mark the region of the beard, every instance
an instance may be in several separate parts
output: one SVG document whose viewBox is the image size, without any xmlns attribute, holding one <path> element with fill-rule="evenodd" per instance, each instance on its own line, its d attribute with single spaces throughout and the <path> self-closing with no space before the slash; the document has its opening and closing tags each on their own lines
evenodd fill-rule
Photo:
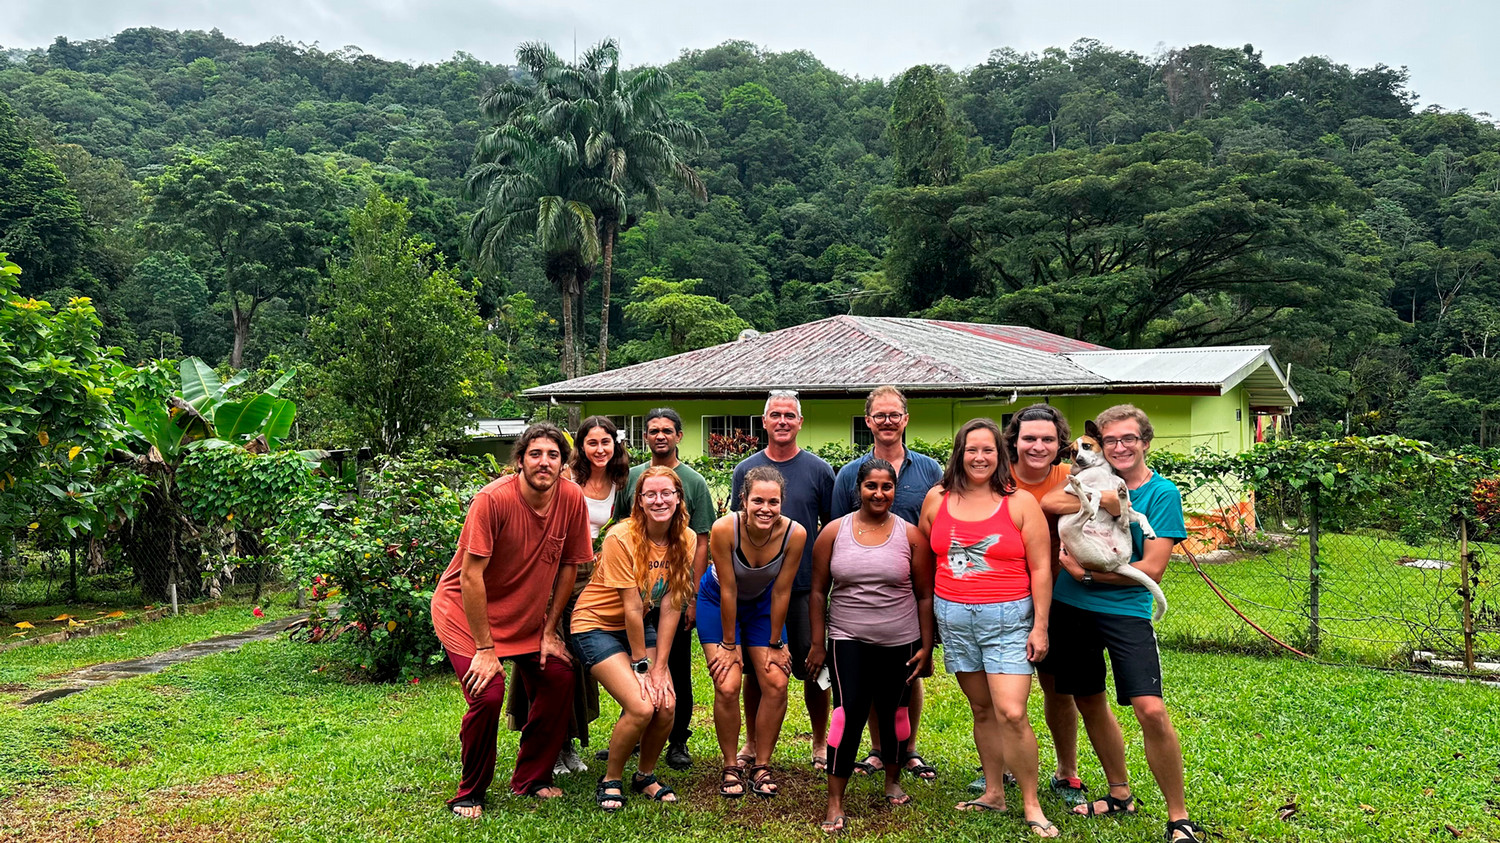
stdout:
<svg viewBox="0 0 1500 843">
<path fill-rule="evenodd" d="M 544 474 L 541 469 L 527 467 L 523 467 L 522 476 L 524 481 L 538 492 L 544 492 L 552 488 L 557 481 L 559 474 L 554 470 L 548 470 Z"/>
</svg>

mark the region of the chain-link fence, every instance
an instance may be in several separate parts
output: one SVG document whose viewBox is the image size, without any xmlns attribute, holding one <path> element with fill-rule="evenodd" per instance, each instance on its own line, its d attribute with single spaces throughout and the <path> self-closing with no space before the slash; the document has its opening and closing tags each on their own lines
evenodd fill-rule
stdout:
<svg viewBox="0 0 1500 843">
<path fill-rule="evenodd" d="M 1362 503 L 1330 511 L 1318 483 L 1297 487 L 1262 483 L 1259 494 L 1232 476 L 1174 477 L 1182 490 L 1190 535 L 1162 581 L 1170 606 L 1158 627 L 1164 644 L 1195 648 L 1271 652 L 1291 648 L 1327 661 L 1399 666 L 1424 665 L 1441 670 L 1474 671 L 1477 664 L 1500 661 L 1500 593 L 1495 586 L 1491 565 L 1500 561 L 1500 545 L 1482 539 L 1495 538 L 1470 518 L 1452 516 L 1442 496 L 1392 483 L 1376 483 Z"/>
</svg>

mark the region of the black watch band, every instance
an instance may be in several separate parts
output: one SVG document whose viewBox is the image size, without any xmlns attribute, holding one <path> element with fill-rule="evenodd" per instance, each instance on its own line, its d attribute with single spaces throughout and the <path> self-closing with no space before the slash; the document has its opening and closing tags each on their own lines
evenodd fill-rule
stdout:
<svg viewBox="0 0 1500 843">
<path fill-rule="evenodd" d="M 633 662 L 633 668 L 635 673 L 640 674 L 644 674 L 648 672 L 650 666 L 649 659 L 643 658 Z"/>
<path fill-rule="evenodd" d="M 771 649 L 778 650 L 783 650 L 786 646 L 786 642 L 777 640 L 772 642 L 768 645 Z"/>
</svg>

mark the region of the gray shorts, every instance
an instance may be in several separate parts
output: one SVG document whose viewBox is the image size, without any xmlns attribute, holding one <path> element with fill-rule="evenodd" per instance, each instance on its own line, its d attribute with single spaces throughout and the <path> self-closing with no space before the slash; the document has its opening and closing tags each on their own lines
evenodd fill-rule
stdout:
<svg viewBox="0 0 1500 843">
<path fill-rule="evenodd" d="M 943 639 L 943 658 L 945 667 L 949 673 L 983 672 L 989 674 L 1031 675 L 1034 666 L 1027 660 L 1026 644 L 1033 627 L 1033 606 L 1031 597 L 1009 602 L 976 604 L 958 603 L 934 596 L 935 618 Z"/>
</svg>

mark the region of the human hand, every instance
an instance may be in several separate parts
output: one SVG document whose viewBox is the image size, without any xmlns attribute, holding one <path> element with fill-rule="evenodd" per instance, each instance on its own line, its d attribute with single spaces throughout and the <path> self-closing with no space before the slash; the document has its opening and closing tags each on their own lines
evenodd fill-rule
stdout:
<svg viewBox="0 0 1500 843">
<path fill-rule="evenodd" d="M 462 678 L 461 684 L 466 693 L 472 697 L 478 697 L 498 674 L 503 676 L 499 659 L 495 656 L 493 648 L 478 651 L 471 661 L 468 669 Z"/>
<path fill-rule="evenodd" d="M 822 668 L 826 660 L 826 649 L 824 645 L 820 643 L 814 643 L 810 648 L 806 663 L 808 677 L 816 677 Z"/>
<path fill-rule="evenodd" d="M 930 652 L 925 647 L 917 651 L 905 664 L 913 668 L 906 680 L 906 684 L 910 684 L 920 677 L 930 673 Z"/>
<path fill-rule="evenodd" d="M 682 620 L 682 630 L 690 630 L 695 627 L 696 617 L 696 601 L 690 600 L 687 605 L 681 616 Z"/>
<path fill-rule="evenodd" d="M 675 691 L 667 665 L 663 663 L 654 666 L 646 673 L 647 685 L 651 692 L 650 702 L 657 707 L 669 706 L 675 702 Z"/>
<path fill-rule="evenodd" d="M 1034 663 L 1042 661 L 1046 656 L 1049 650 L 1049 639 L 1046 629 L 1037 624 L 1032 629 L 1027 641 L 1027 661 Z"/>
<path fill-rule="evenodd" d="M 1099 493 L 1099 505 L 1113 516 L 1119 517 L 1121 510 L 1121 503 L 1118 493 L 1114 490 L 1104 490 Z"/>
<path fill-rule="evenodd" d="M 1081 581 L 1085 573 L 1085 571 L 1079 563 L 1072 557 L 1063 553 L 1059 558 L 1059 562 L 1062 569 L 1068 573 L 1075 581 Z"/>
<path fill-rule="evenodd" d="M 712 644 L 713 648 L 708 657 L 708 668 L 712 679 L 716 682 L 722 682 L 733 668 L 741 664 L 738 647 L 732 646 L 727 646 L 722 643 Z"/>
<path fill-rule="evenodd" d="M 773 648 L 769 648 L 767 663 L 768 669 L 774 667 L 782 669 L 786 675 L 790 676 L 792 671 L 791 664 L 791 657 L 789 651 L 784 647 L 779 649 Z"/>
<path fill-rule="evenodd" d="M 554 632 L 546 631 L 542 636 L 539 654 L 540 667 L 545 668 L 548 658 L 557 659 L 569 664 L 573 663 L 573 658 L 561 637 Z"/>
</svg>

